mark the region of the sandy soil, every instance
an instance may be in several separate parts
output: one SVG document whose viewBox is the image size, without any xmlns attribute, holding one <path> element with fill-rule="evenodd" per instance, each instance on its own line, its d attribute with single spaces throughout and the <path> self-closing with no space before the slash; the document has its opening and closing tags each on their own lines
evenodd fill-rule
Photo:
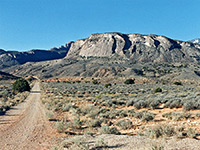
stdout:
<svg viewBox="0 0 200 150">
<path fill-rule="evenodd" d="M 41 103 L 40 102 L 40 89 L 39 84 L 40 83 L 36 82 L 30 94 L 23 104 L 22 103 L 12 109 L 2 116 L 0 116 L 0 149 L 3 150 L 44 150 L 48 149 L 52 145 L 52 141 L 54 134 L 55 131 L 52 129 L 45 116 L 45 111 Z"/>
<path fill-rule="evenodd" d="M 169 138 L 151 139 L 148 138 L 143 136 L 135 136 L 119 135 L 103 134 L 105 135 L 93 136 L 85 136 L 87 135 L 73 137 L 69 137 L 66 141 L 76 141 L 73 139 L 80 139 L 85 142 L 80 143 L 83 145 L 89 145 L 91 150 L 199 150 L 200 148 L 200 141 L 195 139 L 188 138 L 182 139 L 178 139 L 174 137 Z M 95 143 L 100 143 L 97 141 L 103 141 L 104 145 L 105 146 L 99 147 L 94 147 Z M 72 146 L 64 149 L 67 150 L 77 150 L 78 148 L 76 144 Z"/>
</svg>

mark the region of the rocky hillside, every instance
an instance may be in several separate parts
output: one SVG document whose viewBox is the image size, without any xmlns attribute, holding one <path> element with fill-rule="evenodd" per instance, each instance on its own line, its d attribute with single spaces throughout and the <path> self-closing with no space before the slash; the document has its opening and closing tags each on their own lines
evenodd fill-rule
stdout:
<svg viewBox="0 0 200 150">
<path fill-rule="evenodd" d="M 8 67 L 15 65 L 23 64 L 27 62 L 36 62 L 49 60 L 58 59 L 65 57 L 68 51 L 68 45 L 64 46 L 62 46 L 58 48 L 53 48 L 49 50 L 31 50 L 26 52 L 8 51 L 7 51 L 0 49 L 0 69 Z"/>
<path fill-rule="evenodd" d="M 114 33 L 105 33 L 103 34 L 93 34 L 89 37 L 87 39 L 79 40 L 71 44 L 71 46 L 67 55 L 67 58 L 77 56 L 81 56 L 88 57 L 92 56 L 97 57 L 111 57 L 115 55 L 132 60 L 138 62 L 198 62 L 200 58 L 200 45 L 189 42 L 185 42 L 181 41 L 173 40 L 163 36 L 153 35 L 128 34 Z"/>
<path fill-rule="evenodd" d="M 15 76 L 8 73 L 7 73 L 0 71 L 0 80 L 5 80 L 12 79 L 16 79 L 19 78 Z"/>
</svg>

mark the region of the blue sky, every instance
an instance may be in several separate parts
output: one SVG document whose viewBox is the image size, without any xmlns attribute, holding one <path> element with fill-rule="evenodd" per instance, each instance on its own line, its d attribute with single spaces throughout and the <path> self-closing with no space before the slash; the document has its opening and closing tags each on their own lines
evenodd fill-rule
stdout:
<svg viewBox="0 0 200 150">
<path fill-rule="evenodd" d="M 55 46 L 56 47 L 63 45 L 71 41 L 75 41 L 79 39 L 86 38 L 92 33 L 119 32 L 130 34 L 131 33 L 163 35 L 174 39 L 183 40 L 189 40 L 195 38 L 200 38 L 200 17 L 199 12 L 200 0 L 0 0 L 0 48 L 7 50 L 19 50 L 21 51 L 33 49 L 49 49 Z"/>
</svg>

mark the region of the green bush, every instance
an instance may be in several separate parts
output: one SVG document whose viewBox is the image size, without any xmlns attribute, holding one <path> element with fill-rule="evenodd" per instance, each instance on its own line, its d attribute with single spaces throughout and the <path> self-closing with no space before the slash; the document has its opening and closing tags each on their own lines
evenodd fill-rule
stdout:
<svg viewBox="0 0 200 150">
<path fill-rule="evenodd" d="M 156 88 L 154 91 L 155 93 L 162 92 L 162 89 L 160 88 Z"/>
<path fill-rule="evenodd" d="M 30 88 L 29 83 L 24 79 L 23 78 L 16 80 L 13 84 L 13 89 L 15 92 L 19 92 L 30 91 Z"/>
<path fill-rule="evenodd" d="M 128 79 L 123 83 L 126 84 L 134 84 L 135 83 L 135 79 Z"/>
</svg>

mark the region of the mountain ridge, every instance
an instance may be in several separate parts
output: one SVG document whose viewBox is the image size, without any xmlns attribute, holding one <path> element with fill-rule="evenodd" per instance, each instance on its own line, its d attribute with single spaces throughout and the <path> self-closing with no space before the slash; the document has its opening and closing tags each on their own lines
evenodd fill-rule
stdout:
<svg viewBox="0 0 200 150">
<path fill-rule="evenodd" d="M 51 60 L 63 58 L 65 57 L 68 51 L 68 47 L 63 47 L 65 46 L 58 48 L 53 48 L 49 50 L 43 50 L 35 49 L 28 51 L 24 52 L 12 51 L 6 51 L 2 49 L 0 49 L 0 69 L 7 67 L 9 67 L 15 65 L 19 65 L 23 64 L 27 62 L 35 62 Z"/>
<path fill-rule="evenodd" d="M 173 70 L 179 74 L 178 70 L 181 66 L 183 72 L 179 77 L 184 78 L 191 77 L 199 79 L 199 74 L 196 74 L 200 61 L 200 45 L 195 43 L 176 40 L 171 39 L 164 36 L 149 34 L 151 35 L 131 34 L 115 33 L 102 33 L 92 34 L 87 38 L 70 42 L 63 46 L 56 48 L 55 47 L 47 51 L 38 51 L 36 50 L 22 53 L 18 56 L 17 52 L 13 52 L 15 54 L 1 54 L 4 52 L 0 50 L 0 68 L 2 71 L 10 73 L 17 76 L 26 76 L 28 75 L 37 76 L 42 79 L 47 78 L 72 76 L 91 77 L 102 77 L 115 76 L 122 77 L 139 76 L 143 75 L 150 78 L 163 76 L 166 74 L 173 74 Z M 44 57 L 46 53 L 52 53 L 52 55 L 47 55 L 49 59 L 53 54 L 54 60 L 50 59 L 48 60 Z M 190 76 L 183 76 L 185 71 L 188 72 L 192 72 Z M 19 58 L 25 59 L 23 63 L 20 64 Z M 11 60 L 15 55 L 17 58 Z M 173 65 L 178 63 L 178 67 Z M 55 58 L 58 54 L 59 58 Z M 31 60 L 36 57 L 36 60 Z M 62 55 L 59 55 L 60 51 Z M 40 57 L 37 57 L 38 53 Z"/>
</svg>

